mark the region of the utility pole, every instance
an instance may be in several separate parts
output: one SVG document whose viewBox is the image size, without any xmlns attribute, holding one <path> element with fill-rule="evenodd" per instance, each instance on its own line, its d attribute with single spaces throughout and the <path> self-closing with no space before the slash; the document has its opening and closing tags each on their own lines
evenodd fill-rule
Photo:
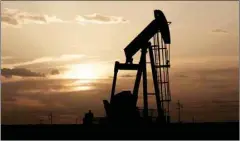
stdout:
<svg viewBox="0 0 240 141">
<path fill-rule="evenodd" d="M 76 124 L 78 124 L 78 116 L 76 119 Z"/>
<path fill-rule="evenodd" d="M 40 119 L 40 124 L 43 124 L 43 119 Z"/>
<path fill-rule="evenodd" d="M 181 116 L 181 108 L 183 108 L 183 106 L 178 99 L 177 105 L 178 107 L 177 106 L 178 112 L 178 121 L 180 124 L 181 120 L 181 118 L 180 120 Z"/>
<path fill-rule="evenodd" d="M 51 111 L 49 115 L 49 117 L 48 115 L 50 122 L 50 124 L 54 123 L 52 122 L 52 118 L 53 116 Z"/>
</svg>

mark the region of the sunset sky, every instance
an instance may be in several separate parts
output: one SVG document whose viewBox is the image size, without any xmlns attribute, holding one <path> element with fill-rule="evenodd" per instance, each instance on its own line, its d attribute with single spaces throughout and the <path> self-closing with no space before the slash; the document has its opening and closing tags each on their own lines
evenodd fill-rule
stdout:
<svg viewBox="0 0 240 141">
<path fill-rule="evenodd" d="M 96 115 L 102 116 L 104 114 L 102 100 L 109 99 L 114 65 L 115 61 L 125 62 L 124 48 L 154 19 L 153 10 L 158 9 L 163 11 L 168 21 L 172 22 L 170 29 L 172 41 L 171 48 L 171 64 L 170 75 L 172 98 L 172 110 L 173 120 L 176 120 L 176 101 L 181 100 L 184 106 L 183 120 L 190 121 L 193 116 L 200 121 L 211 121 L 238 120 L 238 93 L 239 29 L 239 5 L 237 1 L 222 2 L 218 1 L 188 1 L 184 2 L 178 1 L 171 1 L 167 2 L 161 1 L 121 1 L 117 2 L 109 1 L 90 2 L 76 1 L 57 1 L 53 2 L 47 1 L 28 1 L 20 2 L 16 1 L 8 2 L 1 2 L 1 60 L 2 122 L 7 124 L 24 123 L 37 123 L 40 118 L 46 116 L 51 110 L 55 115 L 55 123 L 74 123 L 77 116 L 82 116 L 88 109 L 92 109 Z M 132 90 L 134 77 L 126 77 L 122 75 L 119 79 L 117 87 L 118 91 L 125 89 Z M 139 57 L 137 54 L 134 62 L 138 62 Z"/>
</svg>

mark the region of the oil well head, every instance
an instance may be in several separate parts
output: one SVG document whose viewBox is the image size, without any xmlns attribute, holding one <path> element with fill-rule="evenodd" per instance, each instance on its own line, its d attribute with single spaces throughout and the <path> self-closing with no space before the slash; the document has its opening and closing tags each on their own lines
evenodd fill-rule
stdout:
<svg viewBox="0 0 240 141">
<path fill-rule="evenodd" d="M 104 100 L 104 105 L 107 115 L 107 116 L 110 120 L 110 122 L 121 125 L 127 125 L 132 124 L 139 118 L 139 114 L 136 105 L 134 104 L 135 98 L 132 94 L 131 91 L 123 91 L 113 96 L 111 103 L 107 102 L 109 101 Z"/>
</svg>

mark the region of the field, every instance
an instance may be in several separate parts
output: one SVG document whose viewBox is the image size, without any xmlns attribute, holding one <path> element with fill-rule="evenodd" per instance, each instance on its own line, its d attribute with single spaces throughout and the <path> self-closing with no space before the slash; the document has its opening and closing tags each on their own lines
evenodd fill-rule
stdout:
<svg viewBox="0 0 240 141">
<path fill-rule="evenodd" d="M 232 122 L 230 123 L 184 123 L 180 124 L 174 123 L 170 124 L 167 126 L 159 126 L 155 125 L 147 126 L 135 127 L 117 128 L 101 125 L 92 125 L 91 127 L 87 127 L 83 125 L 2 125 L 2 139 L 63 139 L 214 139 L 218 140 L 227 139 L 232 139 L 239 140 L 239 122 Z"/>
</svg>

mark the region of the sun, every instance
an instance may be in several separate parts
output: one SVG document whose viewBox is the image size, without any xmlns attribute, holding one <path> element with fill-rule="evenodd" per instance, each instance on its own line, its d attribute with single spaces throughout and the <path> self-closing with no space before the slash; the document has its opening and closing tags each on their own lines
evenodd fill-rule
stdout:
<svg viewBox="0 0 240 141">
<path fill-rule="evenodd" d="M 78 65 L 74 65 L 70 66 L 69 70 L 65 72 L 63 76 L 64 78 L 73 79 L 97 79 L 98 77 L 99 76 L 97 71 L 92 64 L 76 64 Z"/>
</svg>

